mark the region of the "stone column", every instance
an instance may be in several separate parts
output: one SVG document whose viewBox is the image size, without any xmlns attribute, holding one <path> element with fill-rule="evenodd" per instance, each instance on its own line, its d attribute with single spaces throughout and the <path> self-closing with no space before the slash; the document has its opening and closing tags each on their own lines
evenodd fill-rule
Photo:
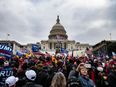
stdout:
<svg viewBox="0 0 116 87">
<path fill-rule="evenodd" d="M 56 42 L 54 42 L 54 51 L 56 48 Z"/>
<path fill-rule="evenodd" d="M 65 41 L 64 46 L 65 50 L 67 47 L 67 43 Z"/>
<path fill-rule="evenodd" d="M 52 50 L 54 50 L 54 43 L 52 41 Z"/>
<path fill-rule="evenodd" d="M 62 41 L 62 48 L 64 48 L 64 43 Z"/>
<path fill-rule="evenodd" d="M 49 42 L 49 49 L 52 50 L 52 42 Z"/>
</svg>

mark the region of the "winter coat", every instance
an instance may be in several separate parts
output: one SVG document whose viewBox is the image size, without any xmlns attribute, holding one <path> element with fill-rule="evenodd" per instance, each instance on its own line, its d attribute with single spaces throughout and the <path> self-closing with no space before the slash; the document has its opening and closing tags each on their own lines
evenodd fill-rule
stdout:
<svg viewBox="0 0 116 87">
<path fill-rule="evenodd" d="M 80 75 L 78 79 L 80 80 L 81 84 L 82 87 L 95 87 L 95 84 L 94 83 L 90 78 L 83 76 Z"/>
<path fill-rule="evenodd" d="M 112 71 L 108 76 L 108 81 L 111 87 L 116 87 L 116 72 L 114 72 Z"/>
</svg>

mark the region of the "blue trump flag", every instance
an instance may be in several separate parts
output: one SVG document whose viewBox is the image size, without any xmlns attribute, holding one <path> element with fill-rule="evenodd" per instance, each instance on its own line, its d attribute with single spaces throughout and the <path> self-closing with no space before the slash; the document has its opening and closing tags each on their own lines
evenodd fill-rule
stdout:
<svg viewBox="0 0 116 87">
<path fill-rule="evenodd" d="M 38 52 L 40 48 L 40 46 L 36 44 L 32 44 L 32 52 Z"/>
<path fill-rule="evenodd" d="M 11 58 L 13 53 L 13 49 L 9 46 L 5 44 L 0 44 L 0 55 L 6 57 L 7 58 Z"/>
<path fill-rule="evenodd" d="M 61 53 L 68 53 L 68 52 L 65 48 L 61 48 Z"/>
</svg>

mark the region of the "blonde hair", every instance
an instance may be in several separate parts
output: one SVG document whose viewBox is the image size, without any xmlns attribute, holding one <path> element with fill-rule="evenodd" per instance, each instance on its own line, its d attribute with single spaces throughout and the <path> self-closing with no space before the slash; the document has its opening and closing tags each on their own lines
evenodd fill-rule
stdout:
<svg viewBox="0 0 116 87">
<path fill-rule="evenodd" d="M 63 73 L 61 72 L 57 72 L 54 76 L 51 83 L 51 87 L 66 87 L 66 79 Z"/>
</svg>

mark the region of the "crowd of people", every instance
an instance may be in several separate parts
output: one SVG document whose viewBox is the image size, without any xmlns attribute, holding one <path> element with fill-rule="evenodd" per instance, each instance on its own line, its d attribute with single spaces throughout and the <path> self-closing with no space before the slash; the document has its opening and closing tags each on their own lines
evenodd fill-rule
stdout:
<svg viewBox="0 0 116 87">
<path fill-rule="evenodd" d="M 99 58 L 94 56 L 90 57 L 83 56 L 79 57 L 73 57 L 66 55 L 58 55 L 48 56 L 32 57 L 26 58 L 26 56 L 19 57 L 15 56 L 10 59 L 6 59 L 5 57 L 1 57 L 0 60 L 0 87 L 116 87 L 116 54 L 114 53 L 112 57 L 112 58 Z"/>
</svg>

